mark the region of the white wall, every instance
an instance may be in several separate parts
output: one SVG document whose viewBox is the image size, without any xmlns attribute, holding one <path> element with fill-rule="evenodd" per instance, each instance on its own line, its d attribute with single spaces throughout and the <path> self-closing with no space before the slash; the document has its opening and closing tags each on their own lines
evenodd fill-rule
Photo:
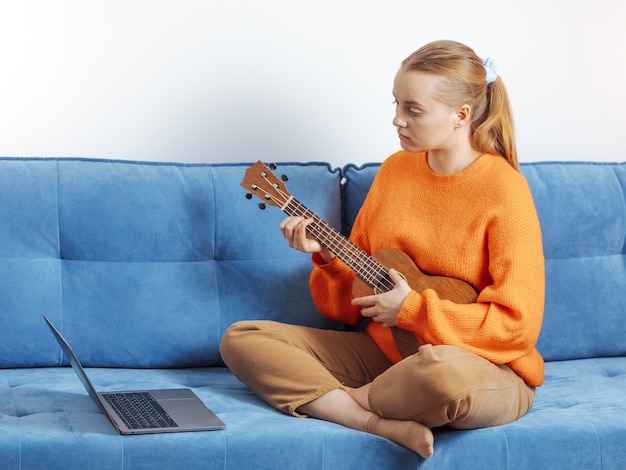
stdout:
<svg viewBox="0 0 626 470">
<path fill-rule="evenodd" d="M 491 0 L 456 0 L 429 2 L 414 0 L 319 0 L 307 2 L 285 0 L 0 0 L 0 156 L 74 156 L 187 162 L 327 160 L 334 165 L 380 161 L 399 148 L 392 124 L 391 83 L 399 62 L 411 52 L 433 39 L 448 38 L 466 42 L 480 55 L 495 58 L 511 95 L 516 117 L 521 160 L 626 160 L 622 136 L 626 134 L 626 2 L 619 0 L 529 0 L 514 2 Z"/>
</svg>

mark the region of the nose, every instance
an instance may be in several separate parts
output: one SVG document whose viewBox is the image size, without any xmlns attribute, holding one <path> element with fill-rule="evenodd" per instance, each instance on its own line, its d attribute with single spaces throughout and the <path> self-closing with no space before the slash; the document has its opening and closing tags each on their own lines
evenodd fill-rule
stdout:
<svg viewBox="0 0 626 470">
<path fill-rule="evenodd" d="M 405 119 L 402 118 L 396 110 L 396 113 L 394 117 L 392 122 L 395 127 L 406 127 L 407 124 Z"/>
</svg>

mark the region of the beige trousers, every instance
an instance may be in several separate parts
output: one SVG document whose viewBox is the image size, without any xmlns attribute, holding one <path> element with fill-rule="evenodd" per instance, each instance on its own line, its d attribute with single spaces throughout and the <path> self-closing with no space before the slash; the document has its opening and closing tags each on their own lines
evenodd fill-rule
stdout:
<svg viewBox="0 0 626 470">
<path fill-rule="evenodd" d="M 456 347 L 423 345 L 417 353 L 394 365 L 386 357 L 366 333 L 324 330 L 261 320 L 239 322 L 228 328 L 222 339 L 220 350 L 225 363 L 237 377 L 272 406 L 286 413 L 299 416 L 298 408 L 333 390 L 346 386 L 355 388 L 370 383 L 369 404 L 373 412 L 384 418 L 416 421 L 429 427 L 447 426 L 459 429 L 480 428 L 512 422 L 528 412 L 534 400 L 534 388 L 529 386 L 507 366 L 494 364 L 472 353 Z"/>
</svg>

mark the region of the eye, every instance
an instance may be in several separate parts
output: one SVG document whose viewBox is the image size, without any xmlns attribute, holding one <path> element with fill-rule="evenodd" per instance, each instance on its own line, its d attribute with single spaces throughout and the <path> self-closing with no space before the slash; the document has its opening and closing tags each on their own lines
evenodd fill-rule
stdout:
<svg viewBox="0 0 626 470">
<path fill-rule="evenodd" d="M 414 117 L 418 117 L 422 115 L 422 112 L 417 110 L 411 109 L 408 110 L 410 116 Z"/>
</svg>

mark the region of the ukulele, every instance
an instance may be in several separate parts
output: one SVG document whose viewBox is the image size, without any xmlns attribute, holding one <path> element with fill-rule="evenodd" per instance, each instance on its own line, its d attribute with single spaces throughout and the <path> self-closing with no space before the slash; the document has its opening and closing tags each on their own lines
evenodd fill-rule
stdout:
<svg viewBox="0 0 626 470">
<path fill-rule="evenodd" d="M 390 279 L 388 267 L 396 269 L 407 282 L 412 289 L 420 293 L 429 288 L 435 290 L 440 298 L 463 304 L 475 303 L 477 294 L 473 286 L 462 280 L 443 276 L 429 275 L 421 271 L 408 255 L 397 249 L 391 248 L 382 249 L 370 256 L 356 245 L 292 196 L 284 183 L 289 179 L 284 174 L 279 180 L 263 162 L 259 161 L 246 170 L 241 185 L 250 192 L 245 196 L 250 200 L 254 194 L 263 201 L 258 206 L 264 210 L 267 204 L 277 207 L 290 216 L 300 216 L 314 221 L 307 227 L 307 233 L 330 251 L 354 271 L 356 275 L 352 290 L 354 298 L 373 294 L 387 292 L 393 289 L 395 285 Z M 396 345 L 403 358 L 418 351 L 419 344 L 414 333 L 397 327 L 391 328 Z M 276 165 L 270 164 L 271 169 L 275 171 Z"/>
</svg>

